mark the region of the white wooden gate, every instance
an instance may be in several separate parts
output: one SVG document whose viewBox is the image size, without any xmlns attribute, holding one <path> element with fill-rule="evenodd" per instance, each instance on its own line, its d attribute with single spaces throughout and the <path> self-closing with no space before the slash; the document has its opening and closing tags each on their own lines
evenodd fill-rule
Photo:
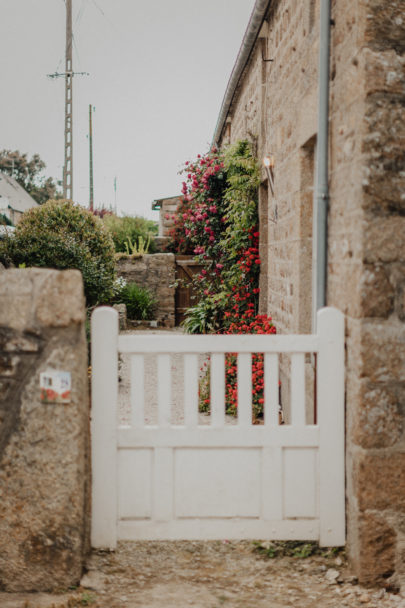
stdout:
<svg viewBox="0 0 405 608">
<path fill-rule="evenodd" d="M 314 335 L 241 335 L 224 336 L 156 335 L 118 335 L 117 311 L 102 306 L 93 313 L 92 324 L 92 547 L 114 549 L 118 540 L 155 539 L 233 539 L 318 540 L 322 546 L 339 546 L 345 543 L 344 434 L 344 323 L 342 313 L 332 308 L 321 309 L 317 318 L 318 333 Z M 170 398 L 171 372 L 170 353 L 184 353 L 184 426 L 170 426 Z M 118 353 L 131 353 L 131 425 L 120 428 L 117 421 Z M 144 371 L 143 358 L 146 353 L 157 354 L 158 384 L 158 425 L 146 425 L 144 419 Z M 264 425 L 252 425 L 251 406 L 251 353 L 264 353 L 265 387 Z M 235 425 L 225 424 L 224 405 L 225 381 L 225 353 L 238 353 L 238 419 Z M 211 353 L 211 408 L 210 425 L 201 427 L 198 420 L 198 357 L 199 353 Z M 278 422 L 278 397 L 279 357 L 281 353 L 291 353 L 291 422 L 281 426 Z M 305 353 L 317 353 L 317 424 L 305 424 Z"/>
</svg>

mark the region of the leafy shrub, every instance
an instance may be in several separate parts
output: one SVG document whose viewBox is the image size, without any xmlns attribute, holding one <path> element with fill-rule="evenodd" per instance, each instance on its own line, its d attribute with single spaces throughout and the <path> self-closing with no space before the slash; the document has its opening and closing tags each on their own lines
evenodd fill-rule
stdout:
<svg viewBox="0 0 405 608">
<path fill-rule="evenodd" d="M 17 226 L 13 238 L 6 240 L 7 253 L 15 265 L 24 264 L 28 267 L 32 266 L 62 269 L 75 268 L 82 272 L 87 305 L 107 302 L 111 296 L 115 276 L 114 251 L 111 237 L 101 221 L 85 209 L 70 201 L 50 201 L 25 213 Z"/>
<path fill-rule="evenodd" d="M 127 283 L 122 289 L 117 297 L 117 302 L 126 304 L 127 310 L 127 315 L 129 319 L 142 320 L 146 320 L 153 319 L 153 317 L 157 302 L 152 293 L 146 288 L 141 287 L 134 283 Z"/>
<path fill-rule="evenodd" d="M 178 210 L 172 217 L 174 224 L 171 247 L 175 252 L 192 251 L 203 270 L 193 278 L 193 289 L 199 303 L 187 311 L 184 326 L 188 333 L 202 333 L 222 331 L 243 314 L 251 317 L 258 312 L 260 266 L 258 219 L 258 187 L 260 182 L 259 169 L 250 142 L 240 141 L 222 151 L 212 149 L 204 156 L 198 155 L 196 162 L 186 162 L 186 180 L 183 184 L 183 198 Z"/>
<path fill-rule="evenodd" d="M 0 225 L 12 226 L 12 223 L 10 219 L 4 214 L 0 213 Z"/>
<path fill-rule="evenodd" d="M 127 252 L 126 245 L 130 242 L 135 243 L 139 242 L 139 238 L 142 237 L 143 241 L 147 243 L 148 237 L 158 234 L 158 226 L 156 222 L 140 217 L 133 217 L 129 216 L 119 217 L 115 215 L 108 214 L 103 217 L 103 222 L 110 232 L 113 240 L 116 252 Z M 156 250 L 156 246 L 152 238 L 149 247 L 149 253 L 154 253 Z"/>
</svg>

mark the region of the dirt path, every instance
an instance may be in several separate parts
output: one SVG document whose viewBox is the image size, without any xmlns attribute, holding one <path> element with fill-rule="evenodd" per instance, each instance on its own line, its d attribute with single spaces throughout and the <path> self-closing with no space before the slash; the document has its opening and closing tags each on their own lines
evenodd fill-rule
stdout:
<svg viewBox="0 0 405 608">
<path fill-rule="evenodd" d="M 405 598 L 382 590 L 368 590 L 356 584 L 347 566 L 343 555 L 317 555 L 305 558 L 280 556 L 273 559 L 258 553 L 252 542 L 228 542 L 224 541 L 200 542 L 181 541 L 175 542 L 146 542 L 120 543 L 116 552 L 94 552 L 87 564 L 89 570 L 82 581 L 82 587 L 67 594 L 49 595 L 42 594 L 10 595 L 0 593 L 0 608 L 78 608 L 82 606 L 97 608 L 236 608 L 283 608 L 295 606 L 301 608 L 382 608 L 405 607 Z"/>
</svg>

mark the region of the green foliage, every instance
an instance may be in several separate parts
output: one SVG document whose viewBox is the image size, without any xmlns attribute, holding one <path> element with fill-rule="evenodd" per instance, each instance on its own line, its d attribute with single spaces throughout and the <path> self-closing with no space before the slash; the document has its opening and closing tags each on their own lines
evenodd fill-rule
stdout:
<svg viewBox="0 0 405 608">
<path fill-rule="evenodd" d="M 6 245 L 7 253 L 15 265 L 24 264 L 28 267 L 32 266 L 62 269 L 75 268 L 82 272 L 87 305 L 107 302 L 111 296 L 115 276 L 114 251 L 112 240 L 102 222 L 88 211 L 70 201 L 62 200 L 60 201 L 50 201 L 25 213 L 18 225 L 12 238 L 7 239 Z"/>
<path fill-rule="evenodd" d="M 144 242 L 150 239 L 149 253 L 154 253 L 157 247 L 151 237 L 158 234 L 158 224 L 152 220 L 144 219 L 146 218 L 128 216 L 118 217 L 115 215 L 104 215 L 103 222 L 110 232 L 114 243 L 115 251 L 120 252 L 127 253 L 128 242 L 134 243 L 138 243 L 141 236 Z"/>
<path fill-rule="evenodd" d="M 244 314 L 247 319 L 255 317 L 258 306 L 260 259 L 259 255 L 258 206 L 259 169 L 249 142 L 240 141 L 221 152 L 214 149 L 204 156 L 198 156 L 196 162 L 186 163 L 187 181 L 183 183 L 183 201 L 174 219 L 173 242 L 178 251 L 188 250 L 195 253 L 202 268 L 202 272 L 193 279 L 193 291 L 197 294 L 198 304 L 188 309 L 184 326 L 188 333 L 209 333 L 223 331 Z"/>
<path fill-rule="evenodd" d="M 157 301 L 151 292 L 146 288 L 141 287 L 134 283 L 127 283 L 121 290 L 116 299 L 117 302 L 126 304 L 127 310 L 127 315 L 129 319 L 140 320 L 148 320 L 153 319 Z"/>
<path fill-rule="evenodd" d="M 266 557 L 271 558 L 286 556 L 300 558 L 306 558 L 312 555 L 320 552 L 318 544 L 313 542 L 291 541 L 275 541 L 271 542 L 262 542 L 264 543 L 256 542 L 254 544 L 254 551 Z"/>
<path fill-rule="evenodd" d="M 200 299 L 200 301 L 194 306 L 188 309 L 186 318 L 183 323 L 183 326 L 186 333 L 195 334 L 215 333 L 216 330 L 222 319 L 225 303 L 221 293 L 217 296 L 208 296 Z"/>
<path fill-rule="evenodd" d="M 17 150 L 13 151 L 9 150 L 0 150 L 0 171 L 13 177 L 34 199 L 37 203 L 42 204 L 51 199 L 60 199 L 62 195 L 59 189 L 60 182 L 57 182 L 50 177 L 46 178 L 41 174 L 46 167 L 45 163 L 38 154 L 34 154 L 29 161 L 27 154 L 22 154 Z"/>
<path fill-rule="evenodd" d="M 141 256 L 148 253 L 151 242 L 149 234 L 146 243 L 141 235 L 138 238 L 138 244 L 136 241 L 133 243 L 130 237 L 127 237 L 127 242 L 125 243 L 126 251 L 127 255 L 134 256 Z"/>
<path fill-rule="evenodd" d="M 0 213 L 0 225 L 11 226 L 12 226 L 12 223 L 10 219 L 4 214 Z"/>
</svg>

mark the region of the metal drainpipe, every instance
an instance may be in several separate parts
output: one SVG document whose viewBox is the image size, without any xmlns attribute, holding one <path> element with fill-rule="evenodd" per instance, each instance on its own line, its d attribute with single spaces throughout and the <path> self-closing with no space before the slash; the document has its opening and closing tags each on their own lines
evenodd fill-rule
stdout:
<svg viewBox="0 0 405 608">
<path fill-rule="evenodd" d="M 313 320 L 316 328 L 316 311 L 326 305 L 327 273 L 328 231 L 327 225 L 329 196 L 328 177 L 329 114 L 330 40 L 331 14 L 331 0 L 321 0 L 320 9 L 320 34 L 319 57 L 319 83 L 318 106 L 318 127 L 316 165 L 316 186 L 314 194 L 314 209 L 313 216 L 314 220 L 313 241 L 313 269 L 316 269 L 313 278 L 313 299 L 316 304 L 313 308 L 314 315 Z"/>
</svg>

